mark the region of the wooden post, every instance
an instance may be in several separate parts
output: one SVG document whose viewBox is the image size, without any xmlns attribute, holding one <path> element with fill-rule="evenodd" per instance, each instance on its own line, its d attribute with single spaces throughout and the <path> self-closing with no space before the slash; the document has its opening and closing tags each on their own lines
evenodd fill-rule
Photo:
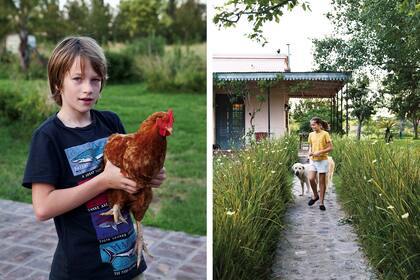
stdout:
<svg viewBox="0 0 420 280">
<path fill-rule="evenodd" d="M 346 99 L 346 134 L 348 137 L 349 131 L 349 119 L 348 104 L 348 98 L 346 95 L 345 101 Z M 346 90 L 347 91 L 347 87 Z M 347 96 L 347 92 L 346 93 Z"/>
<path fill-rule="evenodd" d="M 269 140 L 271 138 L 270 135 L 271 124 L 269 123 L 271 123 L 270 116 L 270 86 L 267 87 L 267 92 L 268 108 L 268 136 Z"/>
<path fill-rule="evenodd" d="M 343 87 L 340 91 L 341 100 L 340 105 L 341 106 L 340 113 L 340 132 L 344 131 L 343 130 L 343 93 L 344 89 Z"/>
<path fill-rule="evenodd" d="M 334 94 L 333 99 L 333 108 L 332 106 L 333 112 L 333 119 L 331 131 L 334 132 L 336 131 L 335 119 L 336 115 L 335 117 L 336 113 L 336 94 Z"/>
<path fill-rule="evenodd" d="M 339 92 L 337 92 L 336 95 L 336 132 L 339 132 L 339 94 L 338 96 Z"/>
<path fill-rule="evenodd" d="M 330 114 L 330 120 L 331 132 L 333 128 L 333 106 L 332 108 L 333 104 L 333 101 L 331 97 L 330 98 L 330 109 L 331 107 Z"/>
</svg>

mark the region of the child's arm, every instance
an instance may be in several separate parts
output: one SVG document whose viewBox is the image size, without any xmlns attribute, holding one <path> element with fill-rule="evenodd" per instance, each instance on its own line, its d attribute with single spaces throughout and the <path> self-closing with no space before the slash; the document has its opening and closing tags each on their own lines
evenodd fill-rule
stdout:
<svg viewBox="0 0 420 280">
<path fill-rule="evenodd" d="M 32 183 L 32 198 L 34 211 L 37 219 L 41 221 L 47 220 L 54 217 L 69 211 L 79 206 L 110 188 L 121 189 L 134 194 L 141 186 L 136 186 L 136 182 L 125 177 L 121 174 L 120 169 L 108 161 L 103 172 L 90 180 L 80 185 L 71 188 L 63 189 L 57 189 L 53 186 L 49 184 L 39 183 Z"/>
</svg>

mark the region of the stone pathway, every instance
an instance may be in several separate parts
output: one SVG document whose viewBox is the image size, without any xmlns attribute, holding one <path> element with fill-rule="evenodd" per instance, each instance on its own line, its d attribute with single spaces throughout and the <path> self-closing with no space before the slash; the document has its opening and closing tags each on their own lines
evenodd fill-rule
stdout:
<svg viewBox="0 0 420 280">
<path fill-rule="evenodd" d="M 39 280 L 48 279 L 51 264 L 57 241 L 57 237 L 53 221 L 37 222 L 34 216 L 32 205 L 8 200 L 0 200 L 0 280 L 13 280 L 24 279 Z M 145 273 L 147 280 L 160 279 L 206 279 L 206 236 L 194 236 L 179 232 L 166 231 L 150 227 L 144 227 L 144 238 L 148 242 L 150 250 L 155 260 L 147 260 L 148 268 Z"/>
<path fill-rule="evenodd" d="M 327 210 L 322 212 L 319 208 L 319 201 L 310 207 L 306 204 L 310 198 L 310 194 L 306 194 L 306 185 L 304 196 L 299 196 L 301 189 L 299 180 L 295 178 L 293 191 L 295 202 L 288 209 L 285 217 L 287 228 L 282 232 L 282 236 L 276 252 L 276 258 L 272 270 L 274 279 L 288 280 L 307 279 L 331 280 L 336 279 L 344 280 L 349 279 L 361 280 L 376 279 L 372 269 L 368 266 L 367 261 L 357 242 L 357 236 L 349 224 L 340 224 L 340 219 L 344 218 L 345 214 L 338 203 L 334 186 L 329 189 L 324 202 Z"/>
</svg>

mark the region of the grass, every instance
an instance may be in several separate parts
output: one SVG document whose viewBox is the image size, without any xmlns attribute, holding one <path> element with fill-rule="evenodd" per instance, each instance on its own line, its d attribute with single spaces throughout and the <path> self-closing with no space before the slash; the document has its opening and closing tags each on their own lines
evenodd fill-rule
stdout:
<svg viewBox="0 0 420 280">
<path fill-rule="evenodd" d="M 336 180 L 339 196 L 346 210 L 352 217 L 365 250 L 370 261 L 380 274 L 382 279 L 419 279 L 420 271 L 418 264 L 420 263 L 420 218 L 418 214 L 420 210 L 420 150 L 416 143 L 397 142 L 385 144 L 381 141 L 358 141 L 336 138 L 334 142 L 335 148 L 332 155 L 337 163 L 337 171 L 340 180 Z"/>
<path fill-rule="evenodd" d="M 148 92 L 143 84 L 133 84 L 131 85 L 107 85 L 96 108 L 100 110 L 110 110 L 116 112 L 120 117 L 128 133 L 136 131 L 141 122 L 151 113 L 172 108 L 174 112 L 174 133 L 168 140 L 168 151 L 165 165 L 167 170 L 167 179 L 163 185 L 154 192 L 156 198 L 144 220 L 144 224 L 171 230 L 184 231 L 189 233 L 206 235 L 206 114 L 206 95 L 198 95 L 178 93 Z M 28 147 L 30 141 L 31 129 L 21 123 L 7 124 L 0 119 L 0 180 L 0 198 L 31 203 L 31 191 L 20 186 L 27 157 Z M 0 87 L 10 86 L 11 81 L 0 81 Z"/>
<path fill-rule="evenodd" d="M 213 211 L 213 271 L 214 279 L 268 279 L 280 231 L 283 227 L 282 216 L 291 197 L 292 182 L 289 167 L 296 159 L 298 142 L 291 137 L 271 142 L 264 142 L 230 156 L 222 155 L 215 157 L 213 191 L 214 200 Z"/>
</svg>

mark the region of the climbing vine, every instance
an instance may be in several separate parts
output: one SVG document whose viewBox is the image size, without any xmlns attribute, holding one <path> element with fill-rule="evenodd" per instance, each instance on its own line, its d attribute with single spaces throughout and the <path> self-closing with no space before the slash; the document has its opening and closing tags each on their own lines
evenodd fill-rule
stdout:
<svg viewBox="0 0 420 280">
<path fill-rule="evenodd" d="M 255 127 L 254 120 L 257 113 L 261 111 L 262 104 L 267 101 L 267 89 L 270 88 L 281 80 L 283 80 L 283 74 L 278 74 L 275 79 L 271 80 L 258 80 L 256 84 L 257 84 L 257 91 L 253 88 L 251 83 L 247 80 L 226 80 L 218 79 L 217 75 L 214 75 L 214 85 L 219 88 L 224 90 L 228 96 L 231 103 L 239 102 L 243 102 L 248 110 L 250 129 L 245 133 L 244 137 L 246 141 L 252 145 L 255 141 Z M 257 106 L 251 106 L 251 101 L 254 96 L 257 102 Z"/>
</svg>

